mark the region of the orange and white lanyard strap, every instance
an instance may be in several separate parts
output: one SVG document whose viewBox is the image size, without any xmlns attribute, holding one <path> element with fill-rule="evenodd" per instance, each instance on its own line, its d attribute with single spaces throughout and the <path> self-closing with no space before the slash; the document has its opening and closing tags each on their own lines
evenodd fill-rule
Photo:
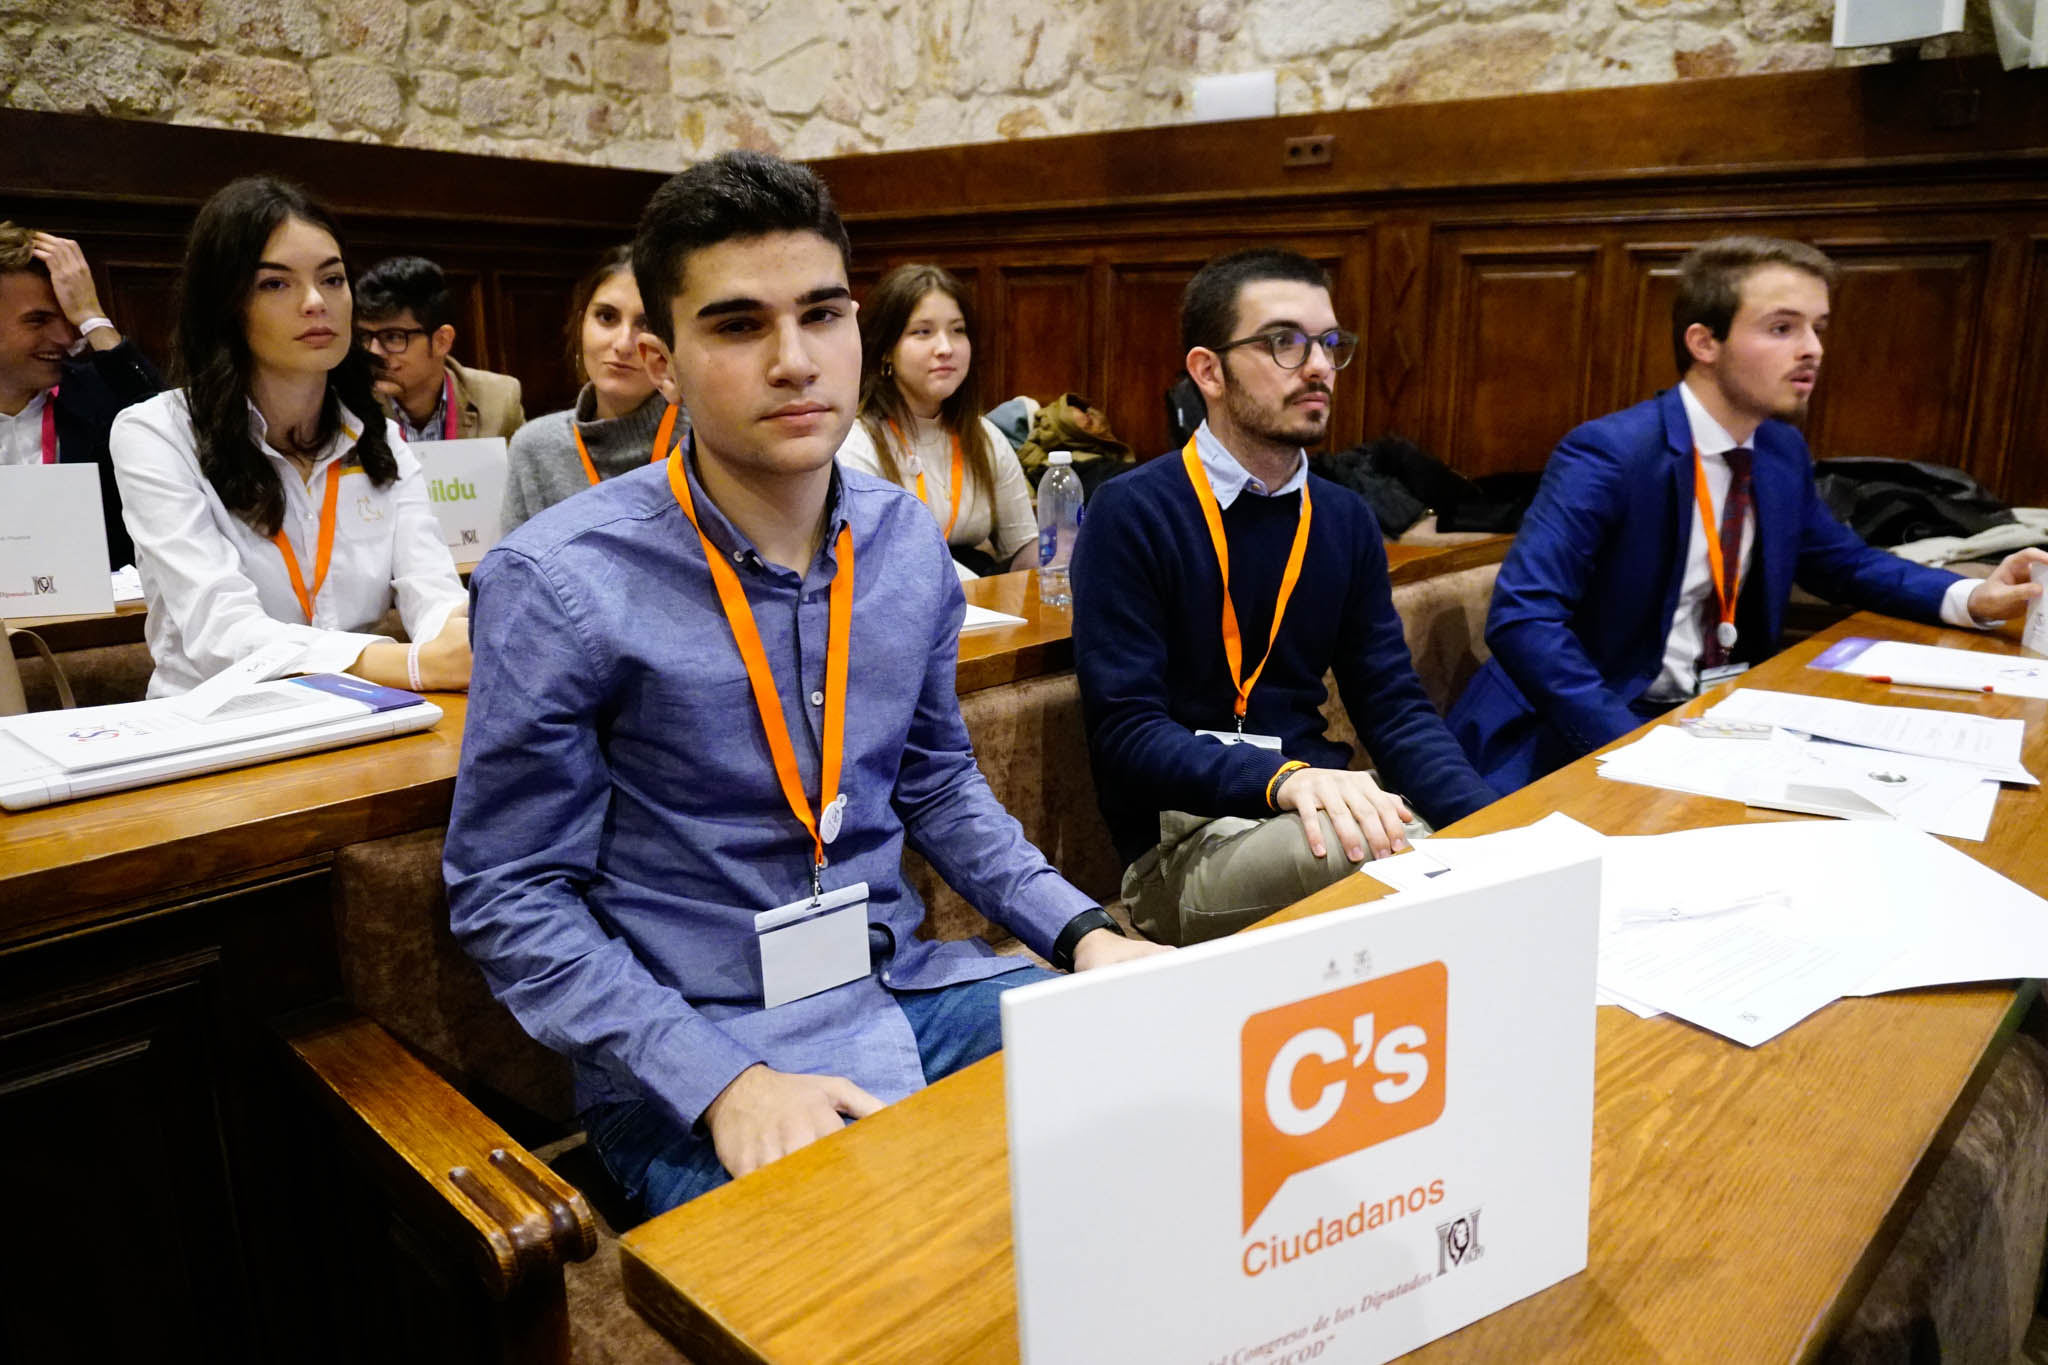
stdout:
<svg viewBox="0 0 2048 1365">
<path fill-rule="evenodd" d="M 818 813 L 815 817 L 801 782 L 785 715 L 750 604 L 735 572 L 704 534 L 695 509 L 680 447 L 669 458 L 668 477 L 676 499 L 700 537 L 716 591 L 744 663 L 781 788 L 792 812 L 814 841 L 813 892 L 819 889 L 819 870 L 825 866 L 825 846 L 837 833 L 840 776 L 843 756 L 851 618 L 854 592 L 854 549 L 851 525 L 842 528 L 836 543 L 837 570 L 830 590 Z"/>
<path fill-rule="evenodd" d="M 1702 459 L 1696 446 L 1694 453 L 1696 500 L 1707 549 L 1708 564 L 1717 600 L 1722 634 L 1726 635 L 1733 627 L 1739 595 L 1739 567 L 1725 565 L 1719 521 L 1715 516 Z"/>
<path fill-rule="evenodd" d="M 1183 464 L 1203 513 L 1217 558 L 1222 587 L 1221 628 L 1226 661 L 1235 691 L 1234 713 L 1241 733 L 1250 695 L 1270 655 L 1301 572 L 1313 513 L 1307 483 L 1303 483 L 1298 523 L 1277 595 L 1266 650 L 1248 679 L 1242 677 L 1242 642 L 1230 589 L 1228 546 L 1217 501 L 1197 452 L 1196 439 L 1191 437 L 1182 451 Z"/>
<path fill-rule="evenodd" d="M 677 408 L 670 404 L 664 413 L 654 438 L 650 463 L 656 463 L 664 458 L 675 425 Z M 600 482 L 600 475 L 593 463 L 572 412 L 571 417 L 571 427 L 580 459 L 589 482 L 594 486 Z"/>
<path fill-rule="evenodd" d="M 950 510 L 942 533 L 949 540 L 959 513 L 964 466 L 962 446 L 958 434 L 951 434 L 951 465 Z M 925 475 L 920 461 L 915 488 L 916 495 L 926 506 L 930 506 Z M 908 448 L 899 428 L 892 420 L 889 424 L 891 432 Z"/>
<path fill-rule="evenodd" d="M 309 593 L 297 557 L 282 526 L 272 537 L 282 556 L 293 589 L 308 623 L 312 623 L 315 603 L 327 577 L 332 555 L 339 487 L 342 480 L 342 461 L 336 460 L 327 467 L 326 487 L 319 527 L 313 584 Z"/>
</svg>

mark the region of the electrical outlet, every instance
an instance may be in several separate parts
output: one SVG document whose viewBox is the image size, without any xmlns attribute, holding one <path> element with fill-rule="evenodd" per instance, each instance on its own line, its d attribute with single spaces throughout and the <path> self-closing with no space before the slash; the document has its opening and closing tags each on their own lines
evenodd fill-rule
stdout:
<svg viewBox="0 0 2048 1365">
<path fill-rule="evenodd" d="M 1311 135 L 1284 139 L 1282 165 L 1289 168 L 1296 167 L 1329 165 L 1332 159 L 1333 135 Z"/>
</svg>

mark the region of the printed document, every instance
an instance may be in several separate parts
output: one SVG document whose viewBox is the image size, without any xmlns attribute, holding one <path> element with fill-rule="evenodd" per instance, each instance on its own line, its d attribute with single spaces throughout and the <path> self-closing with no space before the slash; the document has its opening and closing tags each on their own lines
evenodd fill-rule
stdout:
<svg viewBox="0 0 2048 1365">
<path fill-rule="evenodd" d="M 1749 688 L 1737 690 L 1706 713 L 1713 719 L 1760 722 L 1839 742 L 1966 763 L 1983 770 L 1983 775 L 2022 785 L 2037 785 L 2037 779 L 2020 764 L 2025 725 L 2019 718 L 1993 718 L 1972 713 L 1908 705 L 1877 705 Z"/>
</svg>

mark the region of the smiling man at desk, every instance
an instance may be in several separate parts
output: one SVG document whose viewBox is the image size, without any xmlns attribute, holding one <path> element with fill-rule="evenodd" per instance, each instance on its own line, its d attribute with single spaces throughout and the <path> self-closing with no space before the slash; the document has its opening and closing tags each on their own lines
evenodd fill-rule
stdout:
<svg viewBox="0 0 2048 1365">
<path fill-rule="evenodd" d="M 963 596 L 937 525 L 911 493 L 833 463 L 854 412 L 860 359 L 842 229 L 821 181 L 773 157 L 733 153 L 694 166 L 655 194 L 636 239 L 633 262 L 654 331 L 639 342 L 657 386 L 694 417 L 690 447 L 540 513 L 492 551 L 473 576 L 476 673 L 445 857 L 454 929 L 524 1028 L 577 1062 L 578 1105 L 594 1147 L 626 1192 L 654 1214 L 767 1163 L 998 1048 L 997 995 L 1046 973 L 979 943 L 918 940 L 924 909 L 900 875 L 906 839 L 973 902 L 1058 966 L 1085 969 L 1155 950 L 1121 936 L 1098 905 L 1054 873 L 992 796 L 970 753 L 954 689 Z"/>
<path fill-rule="evenodd" d="M 1577 428 L 1558 447 L 1497 580 L 1485 630 L 1492 657 L 1453 708 L 1448 723 L 1480 771 L 1496 789 L 1509 792 L 1627 733 L 1701 690 L 1775 654 L 1793 582 L 1828 600 L 1927 622 L 1983 627 L 2019 615 L 2041 590 L 2029 582 L 2029 564 L 2048 562 L 2040 549 L 2020 550 L 1982 582 L 1913 564 L 1865 544 L 1831 514 L 1816 490 L 1809 451 L 1793 423 L 1804 417 L 1820 368 L 1836 266 L 1809 244 L 1737 236 L 1710 241 L 1683 258 L 1673 310 L 1673 343 L 1681 382 L 1655 398 Z"/>
</svg>

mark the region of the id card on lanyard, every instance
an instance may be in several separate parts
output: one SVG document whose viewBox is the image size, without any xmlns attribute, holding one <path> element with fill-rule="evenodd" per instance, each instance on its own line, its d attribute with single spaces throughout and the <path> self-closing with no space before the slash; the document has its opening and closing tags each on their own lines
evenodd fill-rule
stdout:
<svg viewBox="0 0 2048 1365">
<path fill-rule="evenodd" d="M 781 790 L 792 814 L 813 840 L 810 896 L 757 915 L 764 1004 L 770 1007 L 824 991 L 866 975 L 871 970 L 867 942 L 867 886 L 863 882 L 827 893 L 822 883 L 827 847 L 839 837 L 848 800 L 839 790 L 842 769 L 854 576 L 854 545 L 851 524 L 842 527 L 835 545 L 836 569 L 830 591 L 818 806 L 816 815 L 803 786 L 781 701 L 751 607 L 736 573 L 706 536 L 698 519 L 681 447 L 669 456 L 668 475 L 673 494 L 698 535 L 719 601 L 742 659 Z"/>
<path fill-rule="evenodd" d="M 1202 510 L 1215 553 L 1221 580 L 1221 629 L 1225 659 L 1235 694 L 1233 708 L 1236 724 L 1234 732 L 1202 730 L 1196 733 L 1230 744 L 1244 743 L 1275 751 L 1283 749 L 1279 737 L 1246 733 L 1243 727 L 1250 697 L 1277 640 L 1289 602 L 1300 577 L 1312 520 L 1312 505 L 1307 483 L 1302 486 L 1298 523 L 1277 595 L 1266 650 L 1248 678 L 1242 675 L 1242 642 L 1230 588 L 1229 553 L 1219 505 L 1200 461 L 1196 437 L 1190 437 L 1182 452 L 1183 465 Z"/>
</svg>

